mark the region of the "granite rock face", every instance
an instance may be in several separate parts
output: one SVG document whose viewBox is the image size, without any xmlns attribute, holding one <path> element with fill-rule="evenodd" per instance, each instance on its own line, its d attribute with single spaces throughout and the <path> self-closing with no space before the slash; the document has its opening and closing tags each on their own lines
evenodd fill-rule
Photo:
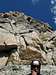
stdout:
<svg viewBox="0 0 56 75">
<path fill-rule="evenodd" d="M 11 65 L 9 66 L 4 66 L 6 67 L 1 66 L 0 69 L 0 75 L 27 75 L 31 73 L 30 65 Z M 42 65 L 41 68 L 40 72 L 41 74 L 42 75 L 56 75 L 56 66 L 44 65 L 46 66 Z"/>
<path fill-rule="evenodd" d="M 8 50 L 12 48 L 16 48 L 17 47 L 17 43 L 14 35 L 7 33 L 9 34 L 5 33 L 7 34 L 3 33 L 0 32 L 1 33 L 0 36 L 0 51 L 4 50 Z"/>
<path fill-rule="evenodd" d="M 56 31 L 53 31 L 52 27 L 48 24 L 38 20 L 36 20 L 33 18 L 24 14 L 25 13 L 21 13 L 16 11 L 17 12 L 10 12 L 12 11 L 5 13 L 0 13 L 0 52 L 1 50 L 0 55 L 1 62 L 5 61 L 4 62 L 4 63 L 5 64 L 1 63 L 1 65 L 15 64 L 30 64 L 31 60 L 38 59 L 40 59 L 42 64 L 52 64 L 56 65 Z"/>
</svg>

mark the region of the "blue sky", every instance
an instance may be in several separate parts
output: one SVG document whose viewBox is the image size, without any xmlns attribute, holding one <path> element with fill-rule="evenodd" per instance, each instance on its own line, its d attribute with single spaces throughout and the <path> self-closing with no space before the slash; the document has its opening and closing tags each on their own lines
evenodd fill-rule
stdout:
<svg viewBox="0 0 56 75">
<path fill-rule="evenodd" d="M 21 11 L 28 15 L 29 15 L 37 19 L 39 19 L 50 24 L 51 24 L 51 26 L 55 29 L 56 29 L 56 25 L 54 23 L 52 19 L 53 16 L 50 10 L 51 3 L 49 2 L 52 0 L 0 0 L 0 12 L 4 12 L 5 10 L 5 12 L 10 11 L 16 11 L 14 10 L 19 11 Z"/>
</svg>

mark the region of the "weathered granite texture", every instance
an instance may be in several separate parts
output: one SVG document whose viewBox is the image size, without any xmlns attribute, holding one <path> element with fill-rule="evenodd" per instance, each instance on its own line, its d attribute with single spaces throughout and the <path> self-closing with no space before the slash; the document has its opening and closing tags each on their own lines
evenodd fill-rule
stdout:
<svg viewBox="0 0 56 75">
<path fill-rule="evenodd" d="M 30 72 L 31 74 L 30 65 L 9 65 L 11 66 L 7 65 L 9 66 L 0 66 L 0 75 L 28 75 Z M 44 65 L 46 66 L 42 65 L 41 68 L 41 73 L 40 71 L 41 75 L 56 75 L 56 66 L 48 65 Z"/>
<path fill-rule="evenodd" d="M 0 14 L 0 65 L 16 64 L 30 64 L 31 60 L 36 59 L 40 59 L 42 64 L 47 64 L 56 65 L 56 31 L 53 31 L 52 27 L 48 24 L 38 20 L 36 20 L 33 18 L 24 14 L 25 13 L 21 13 L 16 11 L 17 12 L 13 12 L 9 11 L 11 12 L 1 13 Z"/>
</svg>

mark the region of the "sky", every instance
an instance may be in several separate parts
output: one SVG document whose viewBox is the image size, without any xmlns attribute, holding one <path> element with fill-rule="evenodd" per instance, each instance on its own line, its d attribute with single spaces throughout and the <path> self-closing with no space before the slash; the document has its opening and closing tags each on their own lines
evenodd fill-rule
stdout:
<svg viewBox="0 0 56 75">
<path fill-rule="evenodd" d="M 0 0 L 0 12 L 5 12 L 14 11 L 18 11 L 23 12 L 27 15 L 29 15 L 35 18 L 36 19 L 38 19 L 45 22 L 50 24 L 53 28 L 54 29 L 56 29 L 56 22 L 55 24 L 56 20 L 56 14 L 54 14 L 54 11 L 56 11 L 56 8 L 54 8 L 56 0 Z"/>
</svg>

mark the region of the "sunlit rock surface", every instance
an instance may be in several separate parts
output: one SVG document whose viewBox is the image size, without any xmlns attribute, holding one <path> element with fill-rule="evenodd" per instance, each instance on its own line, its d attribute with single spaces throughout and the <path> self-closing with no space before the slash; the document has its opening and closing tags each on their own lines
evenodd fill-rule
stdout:
<svg viewBox="0 0 56 75">
<path fill-rule="evenodd" d="M 27 75 L 31 73 L 30 65 L 11 65 L 9 66 L 10 65 L 3 67 L 4 66 L 0 66 L 0 75 Z M 41 69 L 40 71 L 41 75 L 56 75 L 56 66 L 46 65 L 45 66 L 43 65 L 42 64 Z"/>
<path fill-rule="evenodd" d="M 16 12 L 12 12 L 0 13 L 0 52 L 1 50 L 0 54 L 0 58 L 1 62 L 0 60 L 1 65 L 16 64 L 30 64 L 31 61 L 35 59 L 37 59 L 41 60 L 41 63 L 44 64 L 56 65 L 56 31 L 53 31 L 52 27 L 50 26 L 48 26 L 50 25 L 39 20 L 36 20 L 30 16 L 28 16 L 23 13 L 22 13 L 15 11 Z M 4 64 L 2 63 L 4 60 Z"/>
</svg>

